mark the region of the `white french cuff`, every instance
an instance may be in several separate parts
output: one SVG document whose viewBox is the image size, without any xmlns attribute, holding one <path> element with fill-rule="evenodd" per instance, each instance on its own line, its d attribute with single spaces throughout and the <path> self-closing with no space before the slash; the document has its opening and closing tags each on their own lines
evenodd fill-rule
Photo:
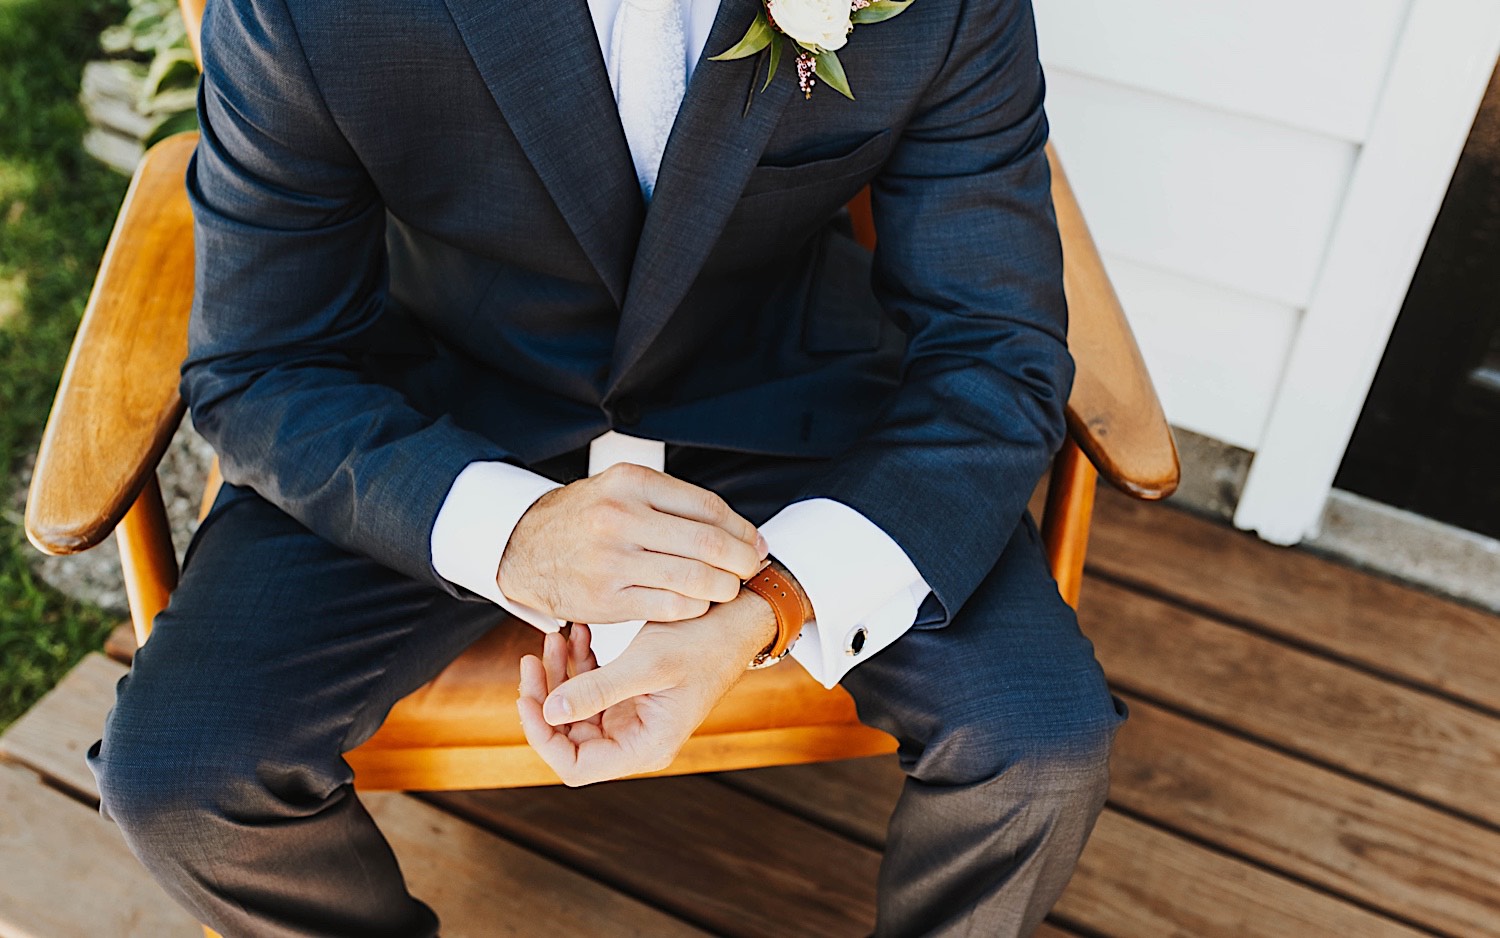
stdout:
<svg viewBox="0 0 1500 938">
<path fill-rule="evenodd" d="M 772 555 L 793 574 L 810 599 L 818 619 L 808 623 L 790 654 L 819 682 L 832 689 L 850 669 L 884 649 L 910 629 L 930 588 L 905 552 L 886 532 L 856 510 L 833 499 L 819 498 L 792 503 L 759 527 Z"/>
<path fill-rule="evenodd" d="M 500 560 L 516 524 L 535 501 L 548 492 L 562 486 L 546 477 L 510 463 L 485 461 L 470 463 L 454 481 L 440 509 L 430 537 L 431 562 L 437 573 L 449 582 L 472 591 L 545 632 L 558 632 L 563 622 L 543 612 L 509 599 L 499 588 L 497 578 Z"/>
</svg>

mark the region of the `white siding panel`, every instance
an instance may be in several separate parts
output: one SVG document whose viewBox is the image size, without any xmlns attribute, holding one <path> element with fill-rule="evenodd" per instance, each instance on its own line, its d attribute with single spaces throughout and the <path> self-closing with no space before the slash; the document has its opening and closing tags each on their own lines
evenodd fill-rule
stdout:
<svg viewBox="0 0 1500 938">
<path fill-rule="evenodd" d="M 1315 296 L 1307 307 L 1257 458 L 1253 463 L 1235 515 L 1235 523 L 1277 543 L 1292 543 L 1314 532 L 1404 297 L 1500 51 L 1500 4 L 1493 0 L 1415 0 L 1383 97 L 1350 188 Z"/>
<path fill-rule="evenodd" d="M 1296 309 L 1143 266 L 1108 255 L 1105 263 L 1131 322 L 1170 423 L 1253 451 L 1258 448 L 1300 317 Z"/>
<path fill-rule="evenodd" d="M 1357 153 L 1354 144 L 1082 77 L 1053 69 L 1048 104 L 1056 142 L 1095 236 L 1106 251 L 1127 259 L 1300 308 L 1308 303 Z"/>
<path fill-rule="evenodd" d="M 1048 65 L 1358 142 L 1365 138 L 1408 7 L 1408 0 L 1255 0 L 1254 4 L 1209 0 L 1034 0 L 1042 55 Z"/>
</svg>

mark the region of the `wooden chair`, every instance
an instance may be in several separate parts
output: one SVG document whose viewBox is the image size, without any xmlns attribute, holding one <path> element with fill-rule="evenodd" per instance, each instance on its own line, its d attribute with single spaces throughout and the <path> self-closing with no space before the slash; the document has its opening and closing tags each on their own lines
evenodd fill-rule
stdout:
<svg viewBox="0 0 1500 938">
<path fill-rule="evenodd" d="M 146 154 L 126 197 L 61 382 L 40 449 L 26 514 L 27 535 L 43 551 L 62 555 L 85 551 L 116 531 L 137 640 L 144 643 L 179 576 L 155 469 L 185 411 L 177 391 L 193 283 L 192 228 L 183 175 L 197 136 L 185 133 L 162 142 Z M 1064 248 L 1066 289 L 1071 309 L 1070 347 L 1079 367 L 1067 412 L 1069 438 L 1053 469 L 1043 526 L 1049 559 L 1063 597 L 1077 605 L 1097 472 L 1134 497 L 1159 500 L 1172 492 L 1180 476 L 1175 446 L 1137 346 L 1061 168 L 1053 157 L 1054 195 Z M 449 790 L 553 784 L 558 780 L 525 743 L 514 705 L 519 657 L 540 648 L 539 632 L 497 611 L 497 627 L 426 686 L 398 704 L 375 737 L 348 755 L 364 789 Z M 706 772 L 864 756 L 894 750 L 891 737 L 858 723 L 851 698 L 841 689 L 825 690 L 794 665 L 750 673 L 719 705 L 664 774 Z M 867 190 L 850 205 L 857 232 L 868 246 L 874 238 Z M 202 0 L 183 0 L 195 47 Z M 215 470 L 203 495 L 206 508 L 219 484 Z"/>
</svg>

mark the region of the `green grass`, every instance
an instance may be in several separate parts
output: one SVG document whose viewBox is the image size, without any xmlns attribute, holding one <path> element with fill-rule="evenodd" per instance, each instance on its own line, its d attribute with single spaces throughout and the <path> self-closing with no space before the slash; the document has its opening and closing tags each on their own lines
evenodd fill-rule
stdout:
<svg viewBox="0 0 1500 938">
<path fill-rule="evenodd" d="M 22 458 L 35 445 L 126 182 L 85 155 L 79 143 L 86 126 L 77 99 L 82 64 L 98 55 L 97 36 L 100 29 L 124 16 L 120 0 L 0 0 L 0 485 L 0 504 L 10 508 L 10 489 Z M 88 651 L 98 648 L 114 621 L 100 611 L 57 594 L 35 578 L 27 567 L 31 549 L 11 511 L 0 512 L 0 728 L 13 721 Z"/>
</svg>

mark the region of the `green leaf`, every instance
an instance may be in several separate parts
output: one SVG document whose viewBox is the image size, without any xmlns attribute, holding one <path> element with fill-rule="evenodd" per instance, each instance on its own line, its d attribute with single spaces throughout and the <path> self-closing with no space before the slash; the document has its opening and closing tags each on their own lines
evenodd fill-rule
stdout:
<svg viewBox="0 0 1500 938">
<path fill-rule="evenodd" d="M 854 100 L 843 68 L 835 53 L 831 52 L 825 52 L 816 56 L 815 63 L 815 75 L 850 100 Z"/>
<path fill-rule="evenodd" d="M 138 111 L 146 117 L 157 117 L 184 111 L 195 110 L 197 99 L 197 88 L 166 89 L 151 96 Z"/>
<path fill-rule="evenodd" d="M 148 136 L 143 142 L 148 147 L 175 134 L 198 129 L 197 115 L 195 111 L 185 111 L 170 116 L 158 123 Z"/>
<path fill-rule="evenodd" d="M 734 46 L 722 53 L 710 57 L 709 61 L 726 61 L 740 59 L 754 54 L 769 46 L 775 35 L 763 10 L 756 17 L 742 39 Z"/>
<path fill-rule="evenodd" d="M 882 22 L 898 15 L 911 5 L 914 0 L 877 0 L 868 6 L 852 14 L 851 20 L 853 24 L 858 25 Z"/>
<path fill-rule="evenodd" d="M 764 92 L 769 86 L 774 77 L 777 72 L 785 43 L 782 41 L 776 41 L 771 45 L 770 50 L 769 63 L 766 80 L 762 87 L 761 91 Z"/>
<path fill-rule="evenodd" d="M 145 111 L 148 102 L 152 97 L 173 88 L 196 88 L 198 81 L 198 69 L 192 52 L 186 48 L 175 48 L 162 51 L 153 58 L 142 86 L 139 92 L 140 108 Z"/>
</svg>

